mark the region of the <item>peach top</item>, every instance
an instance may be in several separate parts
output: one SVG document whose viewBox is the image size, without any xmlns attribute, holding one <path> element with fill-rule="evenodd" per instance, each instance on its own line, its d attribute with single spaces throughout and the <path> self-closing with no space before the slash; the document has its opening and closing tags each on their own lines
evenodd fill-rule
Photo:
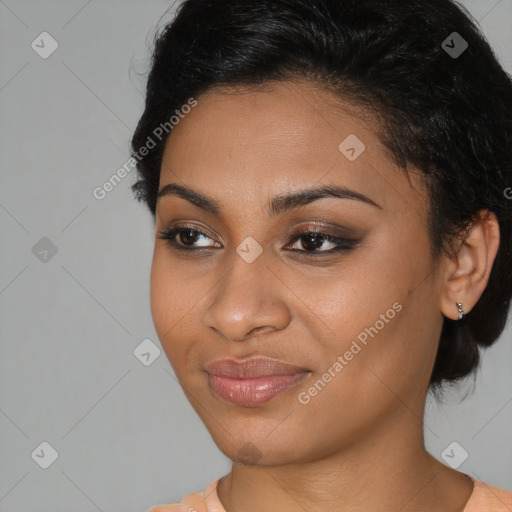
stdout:
<svg viewBox="0 0 512 512">
<path fill-rule="evenodd" d="M 512 492 L 477 481 L 469 475 L 467 475 L 474 483 L 474 488 L 469 500 L 464 508 L 463 512 L 512 512 Z M 218 497 L 216 490 L 219 478 L 208 485 L 205 491 L 188 495 L 179 503 L 155 506 L 146 512 L 226 512 Z"/>
</svg>

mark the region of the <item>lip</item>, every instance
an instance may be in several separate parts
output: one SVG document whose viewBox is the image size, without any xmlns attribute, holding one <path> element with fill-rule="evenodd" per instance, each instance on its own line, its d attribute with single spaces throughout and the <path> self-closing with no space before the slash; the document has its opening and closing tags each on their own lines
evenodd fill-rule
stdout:
<svg viewBox="0 0 512 512">
<path fill-rule="evenodd" d="M 310 374 L 309 370 L 267 357 L 256 357 L 251 359 L 239 360 L 227 359 L 215 361 L 206 366 L 209 387 L 214 393 L 225 401 L 235 405 L 246 407 L 254 407 L 267 402 L 276 396 L 296 386 Z"/>
<path fill-rule="evenodd" d="M 221 377 L 226 377 L 236 379 L 247 379 L 264 377 L 269 376 L 277 376 L 294 375 L 300 373 L 309 372 L 309 370 L 280 361 L 269 357 L 258 356 L 252 358 L 236 360 L 234 359 L 226 359 L 214 361 L 206 365 L 206 370 L 209 374 Z"/>
</svg>

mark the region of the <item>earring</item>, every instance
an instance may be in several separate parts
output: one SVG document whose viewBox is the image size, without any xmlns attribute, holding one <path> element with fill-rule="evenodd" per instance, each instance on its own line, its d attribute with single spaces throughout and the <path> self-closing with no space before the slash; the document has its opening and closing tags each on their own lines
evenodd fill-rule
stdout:
<svg viewBox="0 0 512 512">
<path fill-rule="evenodd" d="M 464 318 L 465 314 L 462 308 L 462 304 L 459 302 L 456 303 L 458 310 L 458 316 L 459 314 L 458 320 L 462 320 Z"/>
</svg>

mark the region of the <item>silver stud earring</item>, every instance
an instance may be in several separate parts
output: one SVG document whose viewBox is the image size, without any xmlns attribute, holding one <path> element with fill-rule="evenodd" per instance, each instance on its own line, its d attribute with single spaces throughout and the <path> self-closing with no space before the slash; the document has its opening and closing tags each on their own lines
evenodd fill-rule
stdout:
<svg viewBox="0 0 512 512">
<path fill-rule="evenodd" d="M 459 314 L 458 320 L 462 320 L 464 318 L 465 314 L 462 308 L 462 304 L 459 302 L 456 303 L 458 310 L 458 316 Z"/>
</svg>

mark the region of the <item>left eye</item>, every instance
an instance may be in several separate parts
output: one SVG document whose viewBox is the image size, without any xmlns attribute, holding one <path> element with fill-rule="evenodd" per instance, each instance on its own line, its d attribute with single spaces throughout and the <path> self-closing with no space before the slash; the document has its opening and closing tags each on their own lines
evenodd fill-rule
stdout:
<svg viewBox="0 0 512 512">
<path fill-rule="evenodd" d="M 294 236 L 293 240 L 295 246 L 299 242 L 303 249 L 292 249 L 292 250 L 309 254 L 333 253 L 351 249 L 358 243 L 358 240 L 341 238 L 330 234 L 318 231 L 306 231 Z M 330 248 L 325 247 L 330 244 Z M 320 250 L 323 246 L 325 250 Z"/>
</svg>

